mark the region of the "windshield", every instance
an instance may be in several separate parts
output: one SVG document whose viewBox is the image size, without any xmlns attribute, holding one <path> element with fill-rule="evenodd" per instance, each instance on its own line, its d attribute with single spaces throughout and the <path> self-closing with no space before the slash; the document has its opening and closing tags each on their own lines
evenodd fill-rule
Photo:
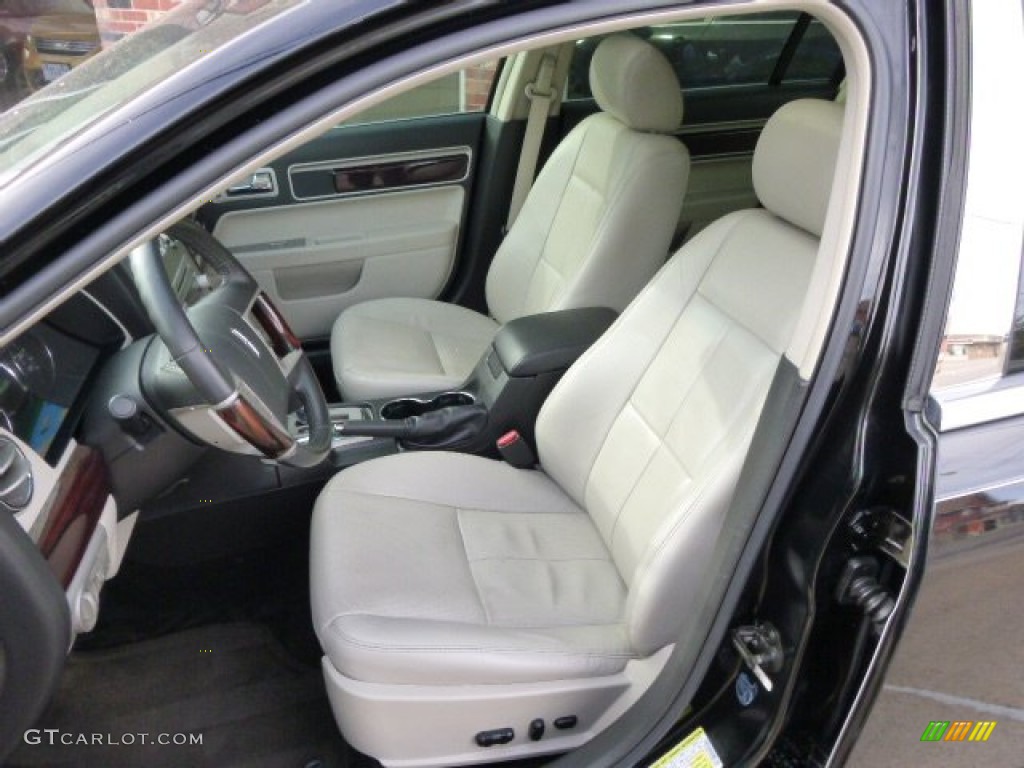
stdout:
<svg viewBox="0 0 1024 768">
<path fill-rule="evenodd" d="M 266 20 L 306 0 L 190 0 L 159 20 L 120 40 L 0 116 L 0 186 L 50 151 L 108 113 Z"/>
</svg>

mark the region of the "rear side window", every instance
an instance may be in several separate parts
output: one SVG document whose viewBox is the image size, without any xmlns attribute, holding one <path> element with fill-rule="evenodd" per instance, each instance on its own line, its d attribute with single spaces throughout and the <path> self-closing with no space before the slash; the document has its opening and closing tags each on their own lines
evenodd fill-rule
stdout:
<svg viewBox="0 0 1024 768">
<path fill-rule="evenodd" d="M 828 80 L 835 78 L 842 59 L 838 45 L 825 26 L 819 20 L 809 20 L 803 32 L 797 40 L 793 50 L 793 55 L 780 74 L 781 82 L 813 81 Z"/>
<path fill-rule="evenodd" d="M 638 29 L 633 33 L 648 40 L 663 52 L 675 68 L 684 90 L 739 85 L 766 85 L 780 81 L 816 79 L 827 80 L 834 78 L 841 66 L 842 59 L 837 45 L 822 24 L 796 12 L 768 12 L 735 17 L 712 17 Z M 590 38 L 578 41 L 570 72 L 566 97 L 570 99 L 592 99 L 588 81 L 590 61 L 601 38 Z"/>
</svg>

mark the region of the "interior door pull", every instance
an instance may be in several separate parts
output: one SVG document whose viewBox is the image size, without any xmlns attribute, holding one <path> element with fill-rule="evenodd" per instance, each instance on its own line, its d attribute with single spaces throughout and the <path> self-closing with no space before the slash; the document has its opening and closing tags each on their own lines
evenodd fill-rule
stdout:
<svg viewBox="0 0 1024 768">
<path fill-rule="evenodd" d="M 231 186 L 226 190 L 225 196 L 232 197 L 271 196 L 277 194 L 277 185 L 275 173 L 272 169 L 261 169 L 256 171 L 245 181 Z"/>
</svg>

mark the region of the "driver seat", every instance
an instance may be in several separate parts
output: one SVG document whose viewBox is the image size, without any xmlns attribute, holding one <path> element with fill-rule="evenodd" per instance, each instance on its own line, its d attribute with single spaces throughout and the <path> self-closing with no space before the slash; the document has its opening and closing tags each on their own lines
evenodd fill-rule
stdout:
<svg viewBox="0 0 1024 768">
<path fill-rule="evenodd" d="M 585 742 L 624 712 L 658 675 L 678 637 L 702 606 L 701 577 L 716 566 L 711 556 L 771 383 L 792 339 L 806 302 L 816 307 L 822 298 L 808 295 L 836 164 L 843 107 L 827 102 L 803 99 L 779 109 L 762 131 L 753 162 L 754 187 L 765 208 L 735 212 L 715 222 L 680 250 L 597 343 L 570 369 L 543 406 L 536 427 L 541 468 L 525 471 L 487 458 L 453 453 L 410 452 L 365 462 L 340 473 L 326 485 L 315 505 L 311 537 L 312 608 L 329 696 L 340 728 L 351 744 L 388 765 L 454 765 L 568 750 Z"/>
</svg>

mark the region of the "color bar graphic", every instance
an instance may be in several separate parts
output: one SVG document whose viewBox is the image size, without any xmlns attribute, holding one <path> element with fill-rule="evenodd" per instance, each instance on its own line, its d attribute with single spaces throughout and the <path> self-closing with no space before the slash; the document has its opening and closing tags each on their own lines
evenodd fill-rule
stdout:
<svg viewBox="0 0 1024 768">
<path fill-rule="evenodd" d="M 961 742 L 965 741 L 984 742 L 988 740 L 996 725 L 996 721 L 930 721 L 919 741 L 926 742 L 936 742 L 940 741 L 953 742 Z"/>
</svg>

